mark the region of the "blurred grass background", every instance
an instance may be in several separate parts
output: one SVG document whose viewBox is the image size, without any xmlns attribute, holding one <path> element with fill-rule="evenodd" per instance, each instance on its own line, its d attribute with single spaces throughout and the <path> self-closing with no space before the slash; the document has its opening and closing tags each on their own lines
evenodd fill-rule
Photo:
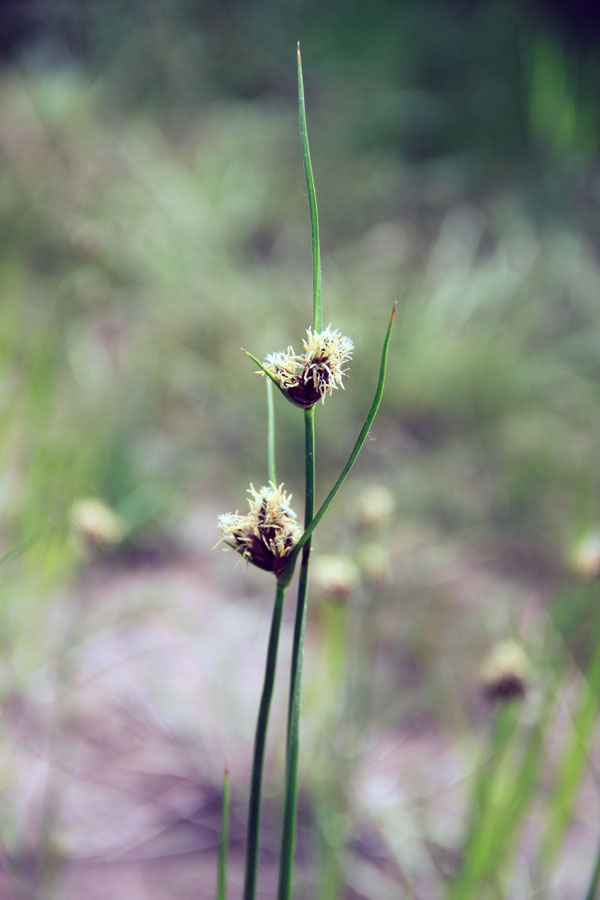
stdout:
<svg viewBox="0 0 600 900">
<path fill-rule="evenodd" d="M 244 506 L 246 485 L 266 480 L 265 391 L 239 347 L 261 356 L 299 341 L 310 320 L 310 235 L 297 128 L 294 42 L 302 40 L 311 146 L 319 201 L 324 265 L 324 317 L 357 345 L 347 389 L 317 412 L 320 498 L 340 469 L 370 401 L 385 322 L 395 298 L 400 310 L 383 409 L 349 484 L 317 539 L 317 552 L 355 558 L 360 570 L 345 606 L 331 606 L 331 587 L 316 585 L 309 631 L 298 897 L 439 897 L 451 890 L 464 897 L 584 896 L 599 836 L 596 723 L 598 616 L 594 562 L 569 568 L 570 547 L 598 529 L 598 482 L 600 338 L 598 24 L 593 4 L 467 2 L 291 4 L 216 2 L 5 2 L 0 42 L 1 424 L 3 722 L 3 897 L 105 897 L 97 868 L 110 872 L 115 897 L 213 897 L 218 843 L 218 792 L 225 757 L 232 761 L 232 878 L 243 849 L 245 791 L 271 587 L 266 576 L 234 567 L 235 559 L 213 553 L 215 513 Z M 508 757 L 485 749 L 495 715 L 480 702 L 478 667 L 491 646 L 510 635 L 521 642 L 532 662 L 531 688 L 512 727 Z M 100 498 L 122 518 L 128 539 L 111 553 L 85 552 L 69 532 L 69 509 L 86 495 Z M 301 417 L 278 403 L 279 476 L 301 498 Z M 265 896 L 277 846 L 281 752 L 274 737 L 266 817 Z M 157 815 L 172 841 L 116 863 L 111 835 L 153 835 Z M 383 484 L 396 503 L 377 524 L 360 518 L 366 490 Z M 475 806 L 507 837 L 490 848 L 466 839 Z M 469 806 L 485 753 L 501 758 L 485 799 Z M 127 762 L 121 757 L 134 725 L 140 731 Z M 150 811 L 135 826 L 135 793 Z M 162 861 L 167 880 L 147 875 Z"/>
</svg>

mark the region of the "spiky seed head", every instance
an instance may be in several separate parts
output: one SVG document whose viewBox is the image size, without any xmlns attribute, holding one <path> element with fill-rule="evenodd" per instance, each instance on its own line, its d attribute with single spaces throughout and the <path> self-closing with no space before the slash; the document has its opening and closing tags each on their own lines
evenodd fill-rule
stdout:
<svg viewBox="0 0 600 900">
<path fill-rule="evenodd" d="M 286 351 L 267 355 L 264 367 L 273 375 L 280 387 L 294 404 L 308 410 L 320 399 L 324 401 L 326 395 L 343 386 L 343 377 L 346 373 L 345 364 L 351 359 L 354 346 L 350 339 L 343 336 L 329 325 L 324 331 L 317 332 L 307 328 L 307 337 L 303 341 L 304 353 L 296 354 L 291 346 Z"/>
<path fill-rule="evenodd" d="M 497 644 L 484 661 L 481 670 L 482 689 L 485 697 L 490 701 L 510 700 L 524 695 L 526 687 L 526 677 L 529 664 L 528 659 L 522 647 L 513 640 L 506 640 Z"/>
<path fill-rule="evenodd" d="M 271 483 L 256 490 L 252 484 L 249 489 L 249 512 L 245 515 L 227 513 L 219 516 L 218 523 L 222 536 L 220 541 L 238 552 L 246 560 L 261 569 L 273 572 L 278 577 L 284 570 L 289 560 L 289 554 L 302 535 L 302 531 L 290 506 L 291 496 L 283 490 L 283 484 L 276 486 Z"/>
</svg>

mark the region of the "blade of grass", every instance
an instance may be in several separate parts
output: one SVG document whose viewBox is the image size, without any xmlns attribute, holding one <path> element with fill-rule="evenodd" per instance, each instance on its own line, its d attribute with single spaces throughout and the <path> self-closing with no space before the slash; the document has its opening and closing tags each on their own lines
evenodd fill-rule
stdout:
<svg viewBox="0 0 600 900">
<path fill-rule="evenodd" d="M 372 403 L 364 423 L 346 464 L 334 485 L 308 527 L 306 527 L 303 534 L 290 557 L 290 562 L 279 579 L 282 584 L 289 585 L 292 577 L 295 563 L 298 555 L 305 545 L 310 540 L 315 529 L 320 523 L 349 473 L 364 444 L 380 405 L 384 389 L 390 340 L 397 309 L 397 304 L 395 302 L 391 315 L 383 345 L 380 366 L 378 382 Z"/>
<path fill-rule="evenodd" d="M 503 704 L 495 713 L 486 757 L 479 766 L 474 785 L 470 807 L 471 820 L 464 845 L 463 858 L 466 862 L 470 854 L 472 846 L 481 831 L 482 823 L 486 815 L 490 800 L 491 787 L 507 750 L 514 735 L 517 724 L 517 718 L 515 704 Z"/>
<path fill-rule="evenodd" d="M 221 831 L 218 874 L 217 895 L 217 900 L 226 900 L 227 866 L 227 858 L 229 815 L 230 793 L 229 768 L 226 766 L 224 772 L 223 789 Z"/>
<path fill-rule="evenodd" d="M 597 900 L 600 884 L 600 843 L 597 850 L 594 868 L 589 887 L 585 896 L 585 900 Z"/>
<path fill-rule="evenodd" d="M 323 328 L 321 296 L 321 268 L 318 211 L 315 187 L 307 133 L 307 129 L 300 43 L 298 42 L 297 48 L 299 115 L 302 154 L 309 202 L 312 242 L 313 276 L 313 327 L 316 332 L 321 332 Z"/>
<path fill-rule="evenodd" d="M 494 790 L 498 773 L 514 737 L 518 721 L 514 704 L 505 704 L 496 713 L 493 724 L 488 757 L 480 767 L 474 788 L 471 804 L 471 818 L 462 854 L 461 870 L 449 893 L 450 900 L 457 900 L 466 896 L 471 885 L 472 873 L 477 867 L 476 861 L 481 855 L 481 850 L 488 828 L 488 822 L 492 809 Z"/>
<path fill-rule="evenodd" d="M 555 781 L 556 786 L 548 812 L 547 823 L 542 841 L 541 860 L 544 867 L 548 865 L 556 858 L 573 812 L 578 790 L 584 770 L 594 729 L 598 707 L 598 696 L 600 689 L 600 640 L 597 645 L 589 668 L 581 702 L 571 729 L 570 737 L 556 774 Z"/>
<path fill-rule="evenodd" d="M 536 787 L 542 754 L 553 707 L 554 691 L 549 691 L 540 717 L 519 760 L 505 752 L 503 759 L 488 787 L 488 798 L 483 816 L 463 864 L 462 870 L 450 893 L 451 900 L 466 900 L 471 897 L 481 897 L 480 887 L 484 883 L 491 884 L 496 877 L 509 871 L 508 858 L 517 833 Z"/>
</svg>

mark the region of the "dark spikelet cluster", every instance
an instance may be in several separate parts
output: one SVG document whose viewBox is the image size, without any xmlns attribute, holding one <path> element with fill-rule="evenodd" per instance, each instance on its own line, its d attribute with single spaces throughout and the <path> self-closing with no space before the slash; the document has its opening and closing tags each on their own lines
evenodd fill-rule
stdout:
<svg viewBox="0 0 600 900">
<path fill-rule="evenodd" d="M 291 495 L 285 493 L 282 484 L 277 487 L 272 483 L 257 490 L 251 485 L 249 489 L 249 512 L 245 515 L 227 513 L 219 516 L 218 524 L 222 534 L 221 542 L 235 550 L 246 560 L 261 569 L 272 572 L 278 577 L 284 570 L 289 560 L 289 554 L 302 535 L 302 531 L 290 506 Z"/>
<path fill-rule="evenodd" d="M 344 366 L 351 358 L 354 347 L 352 341 L 329 326 L 324 331 L 316 332 L 309 328 L 307 332 L 307 338 L 303 340 L 304 352 L 297 355 L 290 345 L 286 351 L 270 354 L 266 357 L 265 368 L 274 378 L 281 389 L 295 405 L 305 409 L 311 408 L 319 399 L 324 400 L 326 395 L 343 386 L 343 377 L 346 373 Z"/>
</svg>

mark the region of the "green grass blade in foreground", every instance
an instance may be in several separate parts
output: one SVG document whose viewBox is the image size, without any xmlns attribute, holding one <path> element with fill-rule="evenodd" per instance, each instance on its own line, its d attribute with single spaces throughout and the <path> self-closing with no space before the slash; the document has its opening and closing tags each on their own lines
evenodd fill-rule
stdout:
<svg viewBox="0 0 600 900">
<path fill-rule="evenodd" d="M 553 706 L 553 692 L 549 691 L 540 718 L 531 734 L 519 760 L 505 747 L 502 760 L 489 781 L 487 801 L 471 843 L 466 850 L 461 871 L 449 894 L 451 900 L 463 900 L 480 897 L 482 885 L 493 883 L 495 879 L 510 872 L 509 857 L 517 833 L 537 785 L 542 755 Z"/>
<path fill-rule="evenodd" d="M 275 438 L 275 424 L 272 383 L 270 379 L 265 380 L 267 395 L 268 430 L 267 445 L 268 478 L 271 483 L 276 486 Z"/>
<path fill-rule="evenodd" d="M 499 768 L 513 738 L 518 720 L 514 703 L 504 704 L 496 711 L 493 722 L 489 745 L 486 757 L 478 768 L 474 784 L 470 807 L 470 819 L 462 854 L 464 867 L 473 852 L 474 845 L 482 834 L 485 821 L 489 811 L 493 785 Z"/>
<path fill-rule="evenodd" d="M 267 654 L 264 681 L 257 722 L 255 738 L 248 816 L 247 843 L 243 900 L 254 900 L 256 893 L 261 805 L 262 795 L 262 782 L 268 721 L 275 677 L 281 621 L 286 587 L 277 583 Z"/>
<path fill-rule="evenodd" d="M 226 765 L 224 772 L 222 810 L 219 860 L 217 894 L 217 900 L 226 900 L 227 866 L 227 858 L 228 836 L 229 816 L 230 794 L 229 770 Z"/>
<path fill-rule="evenodd" d="M 370 408 L 362 428 L 347 462 L 340 475 L 310 524 L 305 530 L 294 550 L 289 563 L 280 579 L 283 584 L 289 584 L 292 577 L 296 558 L 306 543 L 310 540 L 315 529 L 320 523 L 353 466 L 366 439 L 380 405 L 384 389 L 390 340 L 397 309 L 397 303 L 395 303 L 392 312 L 383 345 L 379 373 L 379 377 L 374 397 Z"/>
<path fill-rule="evenodd" d="M 309 563 L 311 544 L 310 538 L 303 547 L 299 579 L 292 656 L 288 713 L 285 792 L 278 893 L 278 900 L 289 900 L 292 891 L 297 805 L 300 714 L 304 640 L 306 617 Z M 305 411 L 305 505 L 304 524 L 305 530 L 310 526 L 314 511 L 315 479 L 315 456 L 314 407 Z"/>
<path fill-rule="evenodd" d="M 596 855 L 595 863 L 589 887 L 585 896 L 585 900 L 595 900 L 599 896 L 600 880 L 600 843 L 599 843 Z"/>
<path fill-rule="evenodd" d="M 313 327 L 316 332 L 321 332 L 323 328 L 321 292 L 321 267 L 319 229 L 317 201 L 308 140 L 304 94 L 304 90 L 300 46 L 298 41 L 297 51 L 299 112 L 300 131 L 303 161 L 308 195 L 311 225 L 313 270 Z"/>
<path fill-rule="evenodd" d="M 548 865 L 555 859 L 571 818 L 588 755 L 596 721 L 600 688 L 600 640 L 595 649 L 594 655 L 586 679 L 580 706 L 572 726 L 569 740 L 555 777 L 556 788 L 550 803 L 546 828 L 542 842 L 541 858 L 544 865 Z"/>
<path fill-rule="evenodd" d="M 45 530 L 45 526 L 39 528 L 29 537 L 21 540 L 15 543 L 0 555 L 0 565 L 8 562 L 19 557 L 28 549 L 40 538 L 43 536 Z"/>
</svg>

